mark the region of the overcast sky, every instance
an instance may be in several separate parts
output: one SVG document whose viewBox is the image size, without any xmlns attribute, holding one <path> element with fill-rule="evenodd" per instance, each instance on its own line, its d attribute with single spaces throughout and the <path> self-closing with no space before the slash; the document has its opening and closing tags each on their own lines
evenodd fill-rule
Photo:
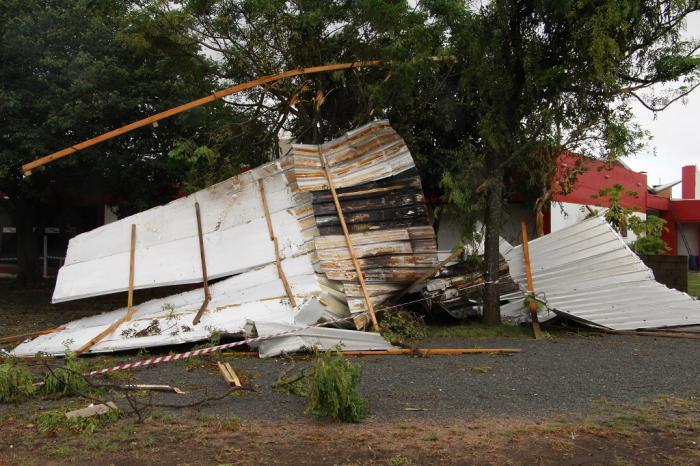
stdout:
<svg viewBox="0 0 700 466">
<path fill-rule="evenodd" d="M 670 182 L 681 178 L 681 167 L 685 165 L 700 164 L 700 88 L 690 94 L 685 103 L 678 101 L 665 110 L 655 115 L 640 104 L 634 104 L 635 113 L 639 124 L 650 133 L 653 139 L 649 141 L 648 146 L 641 154 L 631 157 L 625 158 L 625 162 L 636 171 L 646 171 L 648 175 L 648 183 L 651 185 Z M 694 13 L 688 20 L 686 34 L 700 39 L 700 13 Z M 680 197 L 680 186 L 676 186 L 673 193 L 674 197 Z"/>
</svg>

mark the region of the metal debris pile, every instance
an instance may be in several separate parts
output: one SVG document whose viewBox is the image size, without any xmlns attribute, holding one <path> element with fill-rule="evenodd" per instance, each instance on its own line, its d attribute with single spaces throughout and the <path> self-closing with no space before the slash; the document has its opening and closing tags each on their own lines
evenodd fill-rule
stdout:
<svg viewBox="0 0 700 466">
<path fill-rule="evenodd" d="M 207 340 L 214 335 L 241 337 L 266 336 L 258 346 L 262 357 L 314 346 L 324 349 L 341 344 L 348 350 L 391 349 L 391 345 L 375 333 L 356 331 L 373 322 L 375 308 L 437 264 L 435 235 L 430 225 L 420 180 L 410 153 L 401 137 L 384 121 L 376 121 L 320 146 L 295 145 L 287 156 L 180 199 L 103 226 L 70 240 L 65 264 L 59 272 L 52 302 L 56 303 L 126 291 L 201 282 L 204 287 L 66 323 L 62 328 L 20 344 L 12 353 L 23 357 L 41 352 L 59 356 L 68 350 L 80 353 L 95 353 L 162 346 Z M 340 328 L 310 327 L 325 321 L 335 321 Z M 202 218 L 195 215 L 198 206 Z"/>
</svg>

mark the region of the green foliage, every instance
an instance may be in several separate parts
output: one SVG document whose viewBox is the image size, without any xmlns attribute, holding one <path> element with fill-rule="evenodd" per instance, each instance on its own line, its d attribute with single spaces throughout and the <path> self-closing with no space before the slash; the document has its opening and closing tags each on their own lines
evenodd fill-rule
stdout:
<svg viewBox="0 0 700 466">
<path fill-rule="evenodd" d="M 14 403 L 23 401 L 29 398 L 34 392 L 31 374 L 25 366 L 19 363 L 11 362 L 0 363 L 0 403 Z"/>
<path fill-rule="evenodd" d="M 624 187 L 620 184 L 615 184 L 614 186 L 600 190 L 597 196 L 592 196 L 596 199 L 603 197 L 608 197 L 608 201 L 609 205 L 604 214 L 606 221 L 611 224 L 615 230 L 622 234 L 626 233 L 634 216 L 634 209 L 622 206 L 621 201 L 622 195 L 625 194 Z M 632 192 L 625 193 L 631 196 L 636 194 Z"/>
<path fill-rule="evenodd" d="M 118 410 L 110 410 L 103 414 L 87 417 L 78 417 L 66 418 L 65 411 L 57 410 L 49 410 L 41 413 L 33 418 L 39 432 L 44 434 L 64 432 L 72 432 L 86 434 L 90 434 L 101 428 L 108 426 L 121 417 L 121 412 Z"/>
<path fill-rule="evenodd" d="M 668 246 L 661 238 L 665 228 L 666 221 L 654 215 L 648 215 L 644 220 L 634 214 L 634 209 L 622 206 L 620 202 L 622 194 L 624 193 L 624 188 L 621 184 L 616 184 L 612 187 L 601 190 L 596 198 L 608 196 L 609 207 L 605 212 L 604 217 L 616 230 L 622 234 L 626 234 L 628 229 L 633 231 L 637 237 L 636 241 L 631 244 L 631 248 L 638 254 L 643 255 L 656 255 L 661 254 L 668 250 Z M 637 193 L 629 192 L 626 194 L 634 196 Z"/>
<path fill-rule="evenodd" d="M 403 308 L 395 308 L 383 312 L 380 319 L 380 331 L 383 337 L 393 343 L 398 343 L 423 339 L 427 333 L 427 328 L 422 317 L 415 313 Z"/>
<path fill-rule="evenodd" d="M 65 367 L 54 369 L 45 376 L 42 391 L 47 394 L 55 395 L 60 397 L 65 396 L 71 396 L 83 394 L 88 390 L 89 386 L 85 378 L 82 373 L 86 371 L 86 366 L 84 362 L 72 357 L 68 357 L 66 361 Z"/>
<path fill-rule="evenodd" d="M 333 355 L 330 349 L 318 358 L 315 364 L 315 369 L 310 384 L 309 400 L 305 411 L 317 417 L 326 417 L 336 421 L 351 422 L 358 422 L 365 418 L 368 412 L 368 403 L 359 395 L 358 391 L 361 375 L 360 367 L 341 355 Z"/>
<path fill-rule="evenodd" d="M 631 246 L 636 253 L 642 255 L 657 255 L 662 254 L 669 250 L 668 244 L 660 238 L 665 230 L 666 220 L 653 215 L 648 215 L 645 220 L 635 217 L 630 218 L 630 227 L 638 237 L 636 241 Z"/>
</svg>

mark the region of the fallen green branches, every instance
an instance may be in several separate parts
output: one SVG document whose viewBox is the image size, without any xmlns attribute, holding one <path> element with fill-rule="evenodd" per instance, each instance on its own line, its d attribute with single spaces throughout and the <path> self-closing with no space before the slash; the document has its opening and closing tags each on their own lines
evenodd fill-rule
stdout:
<svg viewBox="0 0 700 466">
<path fill-rule="evenodd" d="M 31 397 L 34 391 L 32 383 L 32 378 L 31 374 L 25 366 L 21 364 L 13 362 L 0 363 L 0 403 L 14 403 L 23 401 Z"/>
<path fill-rule="evenodd" d="M 368 414 L 368 403 L 358 394 L 358 388 L 360 381 L 360 367 L 341 355 L 335 355 L 329 350 L 317 359 L 313 374 L 310 379 L 309 400 L 305 411 L 317 417 L 327 417 L 335 420 L 347 422 L 359 422 Z"/>
</svg>

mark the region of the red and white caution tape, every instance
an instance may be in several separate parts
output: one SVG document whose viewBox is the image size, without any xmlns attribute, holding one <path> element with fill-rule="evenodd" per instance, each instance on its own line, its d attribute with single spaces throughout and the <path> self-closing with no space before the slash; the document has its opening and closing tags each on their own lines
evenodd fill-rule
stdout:
<svg viewBox="0 0 700 466">
<path fill-rule="evenodd" d="M 366 310 L 364 313 L 357 314 L 350 316 L 311 325 L 271 335 L 255 337 L 211 347 L 194 350 L 181 353 L 155 357 L 130 363 L 123 363 L 113 367 L 96 370 L 83 374 L 87 376 L 99 375 L 112 372 L 151 366 L 162 363 L 185 359 L 223 350 L 268 340 L 295 333 L 312 328 L 328 325 L 345 321 L 352 320 L 364 314 L 367 314 Z M 423 298 L 405 303 L 399 305 L 384 307 L 374 311 L 379 312 L 409 304 L 426 300 L 429 298 Z"/>
</svg>

